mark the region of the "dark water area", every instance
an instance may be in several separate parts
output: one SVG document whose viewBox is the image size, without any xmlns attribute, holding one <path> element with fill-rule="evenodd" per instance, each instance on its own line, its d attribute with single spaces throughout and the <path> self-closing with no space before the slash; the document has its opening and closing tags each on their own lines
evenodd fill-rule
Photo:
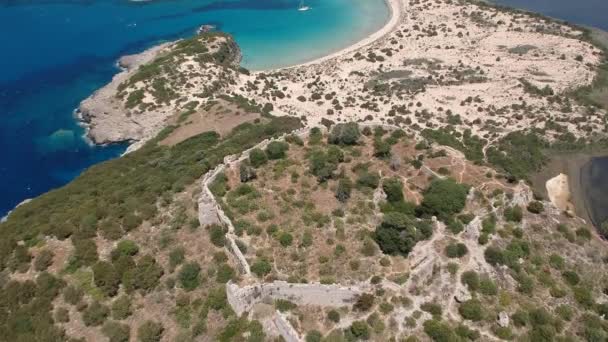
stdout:
<svg viewBox="0 0 608 342">
<path fill-rule="evenodd" d="M 608 0 L 580 0 L 576 1 L 568 0 L 491 0 L 492 3 L 527 10 L 567 21 L 575 24 L 594 27 L 608 31 Z"/>
<path fill-rule="evenodd" d="M 608 220 L 608 157 L 594 157 L 582 167 L 580 178 L 581 185 L 585 198 L 585 204 L 588 214 L 594 225 L 598 226 Z"/>
</svg>

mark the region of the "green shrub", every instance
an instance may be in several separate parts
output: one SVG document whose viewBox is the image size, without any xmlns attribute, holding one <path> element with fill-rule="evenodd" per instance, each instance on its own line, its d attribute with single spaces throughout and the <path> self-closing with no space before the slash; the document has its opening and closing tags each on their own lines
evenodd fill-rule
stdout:
<svg viewBox="0 0 608 342">
<path fill-rule="evenodd" d="M 505 208 L 504 212 L 504 216 L 507 221 L 516 222 L 521 222 L 523 217 L 523 213 L 521 207 L 517 205 L 514 206 Z"/>
<path fill-rule="evenodd" d="M 37 271 L 44 271 L 52 264 L 54 255 L 51 251 L 47 249 L 43 249 L 36 258 L 34 262 L 34 269 Z"/>
<path fill-rule="evenodd" d="M 85 266 L 89 266 L 96 262 L 98 259 L 97 247 L 94 241 L 88 239 L 83 240 L 73 240 L 72 242 L 74 245 L 73 259 L 76 260 L 77 265 Z"/>
<path fill-rule="evenodd" d="M 201 269 L 199 264 L 196 262 L 190 262 L 183 265 L 180 270 L 178 277 L 182 287 L 187 291 L 191 291 L 197 288 L 200 284 L 201 279 L 200 278 L 200 273 Z"/>
<path fill-rule="evenodd" d="M 355 302 L 353 306 L 353 309 L 357 311 L 369 311 L 373 306 L 375 301 L 375 297 L 373 294 L 369 293 L 365 293 L 358 295 Z"/>
<path fill-rule="evenodd" d="M 438 342 L 449 342 L 453 341 L 455 342 L 460 340 L 456 334 L 449 325 L 440 321 L 435 319 L 431 319 L 424 322 L 424 331 L 433 341 Z"/>
<path fill-rule="evenodd" d="M 343 123 L 335 125 L 332 129 L 328 138 L 328 142 L 331 144 L 350 145 L 356 145 L 361 135 L 359 128 L 357 123 L 351 122 L 349 123 Z"/>
<path fill-rule="evenodd" d="M 497 285 L 487 276 L 485 276 L 480 279 L 479 286 L 479 292 L 483 294 L 488 296 L 492 296 L 497 295 L 498 291 Z"/>
<path fill-rule="evenodd" d="M 236 272 L 232 267 L 225 263 L 221 263 L 218 267 L 216 274 L 216 281 L 219 283 L 225 283 L 229 281 L 234 279 L 236 275 Z"/>
<path fill-rule="evenodd" d="M 387 202 L 394 203 L 401 202 L 404 200 L 403 189 L 403 185 L 401 181 L 397 178 L 391 178 L 383 180 L 382 185 L 383 190 L 387 197 Z"/>
<path fill-rule="evenodd" d="M 496 247 L 492 246 L 489 247 L 488 246 L 484 252 L 485 261 L 494 266 L 504 264 L 504 256 L 501 250 Z"/>
<path fill-rule="evenodd" d="M 354 321 L 351 325 L 349 329 L 349 331 L 355 338 L 365 340 L 369 339 L 370 335 L 369 327 L 367 323 L 364 321 Z"/>
<path fill-rule="evenodd" d="M 55 314 L 54 316 L 56 321 L 58 322 L 65 323 L 69 322 L 70 318 L 69 311 L 67 308 L 63 307 L 60 307 L 55 310 Z"/>
<path fill-rule="evenodd" d="M 161 323 L 156 322 L 148 320 L 139 326 L 137 331 L 138 341 L 143 342 L 158 342 L 161 340 L 164 330 L 164 328 Z"/>
<path fill-rule="evenodd" d="M 468 187 L 458 183 L 451 179 L 435 179 L 424 192 L 424 197 L 422 203 L 417 209 L 417 213 L 420 215 L 425 215 L 429 216 L 434 215 L 443 221 L 447 221 L 454 215 L 462 211 L 465 205 L 468 192 Z"/>
<path fill-rule="evenodd" d="M 321 342 L 323 336 L 322 335 L 319 331 L 315 330 L 311 330 L 306 334 L 305 341 L 308 342 Z"/>
<path fill-rule="evenodd" d="M 338 164 L 338 160 L 332 160 L 327 152 L 320 149 L 315 149 L 310 153 L 309 158 L 309 164 L 310 172 L 317 177 L 318 182 L 323 182 L 334 177 L 334 173 L 337 168 Z"/>
<path fill-rule="evenodd" d="M 285 158 L 286 154 L 286 152 L 289 148 L 289 145 L 287 143 L 278 141 L 272 141 L 267 146 L 265 151 L 267 156 L 269 160 L 276 160 Z"/>
<path fill-rule="evenodd" d="M 130 338 L 130 328 L 128 325 L 115 322 L 106 322 L 102 328 L 103 334 L 108 338 L 110 342 L 128 342 Z"/>
<path fill-rule="evenodd" d="M 455 329 L 455 333 L 459 336 L 472 341 L 477 340 L 481 337 L 481 334 L 476 330 L 471 329 L 466 326 L 462 324 L 459 324 Z"/>
<path fill-rule="evenodd" d="M 592 292 L 588 287 L 584 286 L 575 286 L 577 287 L 573 287 L 573 294 L 576 301 L 580 305 L 585 308 L 592 308 L 595 304 L 595 300 L 593 296 Z"/>
<path fill-rule="evenodd" d="M 279 238 L 278 238 L 280 243 L 283 247 L 287 247 L 291 245 L 293 242 L 293 237 L 290 233 L 286 232 L 282 232 L 279 236 Z"/>
<path fill-rule="evenodd" d="M 578 237 L 585 240 L 590 240 L 592 236 L 590 230 L 585 227 L 582 227 L 576 230 L 576 232 L 577 237 Z"/>
<path fill-rule="evenodd" d="M 484 313 L 481 304 L 478 300 L 472 299 L 461 303 L 458 309 L 461 316 L 465 319 L 475 321 L 479 321 L 483 319 Z"/>
<path fill-rule="evenodd" d="M 87 326 L 98 326 L 103 324 L 109 314 L 109 309 L 104 305 L 96 301 L 95 301 L 83 311 L 82 316 L 83 323 Z"/>
<path fill-rule="evenodd" d="M 158 284 L 164 272 L 161 266 L 157 264 L 156 260 L 152 256 L 146 255 L 140 258 L 135 268 L 127 271 L 123 274 L 122 282 L 128 292 L 135 290 L 140 290 L 145 293 L 153 290 Z"/>
<path fill-rule="evenodd" d="M 284 312 L 292 310 L 298 307 L 297 306 L 296 304 L 290 301 L 281 299 L 276 299 L 274 302 L 276 309 L 282 312 Z"/>
<path fill-rule="evenodd" d="M 511 319 L 515 327 L 522 327 L 527 325 L 529 320 L 528 314 L 527 312 L 522 310 L 518 310 L 513 314 L 511 315 Z"/>
<path fill-rule="evenodd" d="M 180 246 L 181 247 L 176 247 L 171 250 L 169 254 L 169 264 L 172 269 L 173 269 L 182 263 L 185 259 L 185 250 L 184 248 Z"/>
<path fill-rule="evenodd" d="M 84 292 L 79 288 L 69 285 L 63 291 L 63 297 L 65 301 L 66 302 L 70 304 L 74 305 L 78 304 L 81 300 L 84 294 Z"/>
<path fill-rule="evenodd" d="M 99 261 L 92 266 L 94 281 L 95 285 L 107 296 L 110 297 L 114 296 L 118 291 L 121 281 L 120 275 L 111 263 Z"/>
<path fill-rule="evenodd" d="M 565 266 L 565 260 L 560 256 L 556 254 L 551 254 L 549 257 L 549 264 L 554 268 L 558 270 L 562 270 Z"/>
<path fill-rule="evenodd" d="M 568 270 L 569 271 L 566 271 L 562 272 L 562 276 L 567 283 L 572 286 L 578 285 L 580 281 L 580 278 L 576 272 Z"/>
<path fill-rule="evenodd" d="M 352 181 L 347 177 L 343 177 L 339 179 L 337 187 L 335 196 L 339 201 L 343 203 L 347 202 L 351 195 L 352 189 Z"/>
<path fill-rule="evenodd" d="M 387 141 L 383 140 L 380 138 L 376 138 L 373 145 L 374 147 L 374 156 L 377 158 L 382 159 L 386 159 L 390 157 L 391 155 L 391 146 Z"/>
<path fill-rule="evenodd" d="M 132 315 L 131 299 L 128 295 L 123 295 L 114 300 L 111 307 L 112 318 L 116 320 L 121 320 L 125 319 L 131 315 Z"/>
<path fill-rule="evenodd" d="M 257 259 L 251 266 L 251 271 L 259 277 L 261 278 L 271 272 L 272 268 L 270 264 L 267 260 L 263 259 Z"/>
<path fill-rule="evenodd" d="M 249 155 L 249 159 L 250 165 L 254 167 L 255 168 L 257 168 L 267 163 L 268 159 L 266 153 L 260 149 L 259 148 L 255 148 L 250 151 Z"/>
<path fill-rule="evenodd" d="M 431 302 L 426 302 L 421 305 L 420 308 L 422 310 L 429 313 L 436 318 L 440 318 L 442 314 L 442 308 L 439 304 Z"/>
<path fill-rule="evenodd" d="M 380 179 L 378 172 L 373 172 L 365 171 L 360 173 L 357 179 L 357 185 L 361 187 L 367 187 L 372 189 L 376 189 L 379 185 Z"/>
<path fill-rule="evenodd" d="M 545 141 L 534 133 L 526 133 L 518 131 L 510 133 L 500 140 L 496 146 L 492 146 L 487 149 L 486 154 L 488 161 L 495 166 L 504 170 L 514 179 L 525 179 L 531 172 L 538 171 L 545 163 L 547 159 L 542 150 L 546 145 Z"/>
<path fill-rule="evenodd" d="M 118 243 L 116 247 L 111 253 L 111 257 L 112 261 L 118 260 L 117 259 L 121 256 L 134 256 L 139 252 L 139 248 L 135 242 L 130 240 L 123 240 Z"/>
<path fill-rule="evenodd" d="M 463 231 L 464 229 L 464 225 L 458 220 L 451 219 L 447 224 L 447 227 L 450 232 L 455 235 L 456 235 Z"/>
<path fill-rule="evenodd" d="M 239 167 L 239 174 L 241 183 L 246 183 L 250 181 L 255 179 L 257 176 L 255 169 L 248 163 L 244 162 L 242 162 Z"/>
<path fill-rule="evenodd" d="M 535 214 L 539 214 L 543 212 L 544 210 L 544 206 L 542 203 L 542 202 L 537 201 L 533 201 L 528 204 L 527 209 L 530 212 Z"/>
<path fill-rule="evenodd" d="M 224 246 L 226 242 L 225 238 L 226 230 L 221 226 L 217 225 L 213 225 L 209 227 L 209 229 L 210 239 L 213 244 L 218 247 L 222 247 Z"/>
<path fill-rule="evenodd" d="M 340 322 L 341 317 L 339 312 L 333 309 L 329 311 L 328 310 L 327 317 L 328 319 L 333 322 L 336 323 Z"/>
<path fill-rule="evenodd" d="M 461 243 L 452 243 L 448 245 L 447 245 L 445 249 L 445 254 L 450 258 L 460 258 L 467 254 L 468 250 L 465 244 Z"/>
</svg>

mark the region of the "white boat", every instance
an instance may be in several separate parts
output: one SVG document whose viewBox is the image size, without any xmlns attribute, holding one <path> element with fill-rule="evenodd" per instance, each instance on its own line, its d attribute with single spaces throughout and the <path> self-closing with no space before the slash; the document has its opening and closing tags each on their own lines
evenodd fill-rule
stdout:
<svg viewBox="0 0 608 342">
<path fill-rule="evenodd" d="M 310 10 L 310 7 L 304 5 L 304 1 L 302 0 L 300 3 L 299 8 L 298 6 L 298 11 L 306 11 Z"/>
</svg>

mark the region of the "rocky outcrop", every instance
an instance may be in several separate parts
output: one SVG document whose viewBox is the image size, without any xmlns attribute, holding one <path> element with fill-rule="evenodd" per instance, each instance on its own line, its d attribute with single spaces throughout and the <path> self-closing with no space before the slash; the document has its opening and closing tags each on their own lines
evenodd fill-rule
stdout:
<svg viewBox="0 0 608 342">
<path fill-rule="evenodd" d="M 87 136 L 93 143 L 100 144 L 140 140 L 144 137 L 146 132 L 158 130 L 162 123 L 152 119 L 148 122 L 139 122 L 135 119 L 129 117 L 122 100 L 116 97 L 119 86 L 133 75 L 141 65 L 147 64 L 172 45 L 172 43 L 165 43 L 151 48 L 139 54 L 122 57 L 117 63 L 124 70 L 114 76 L 111 82 L 97 91 L 80 103 L 76 114 L 80 121 L 87 129 Z"/>
</svg>

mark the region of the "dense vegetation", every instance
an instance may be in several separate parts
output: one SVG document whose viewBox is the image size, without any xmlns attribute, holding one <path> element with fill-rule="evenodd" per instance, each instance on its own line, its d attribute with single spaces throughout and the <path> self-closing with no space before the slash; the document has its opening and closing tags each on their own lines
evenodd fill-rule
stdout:
<svg viewBox="0 0 608 342">
<path fill-rule="evenodd" d="M 24 272 L 31 268 L 32 258 L 28 247 L 43 244 L 45 237 L 54 237 L 60 240 L 71 240 L 74 249 L 62 274 L 40 272 L 33 280 L 3 282 L 0 297 L 0 336 L 8 340 L 47 341 L 64 340 L 64 331 L 54 324 L 51 302 L 63 291 L 66 301 L 79 306 L 83 295 L 82 289 L 66 284 L 63 274 L 70 274 L 76 278 L 86 277 L 92 269 L 94 283 L 87 285 L 89 294 L 96 294 L 96 298 L 102 301 L 116 295 L 121 285 L 128 294 L 137 291 L 145 295 L 156 287 L 165 271 L 151 255 L 142 254 L 137 245 L 124 239 L 112 252 L 110 261 L 100 261 L 94 239 L 100 236 L 107 240 L 118 240 L 144 222 L 155 217 L 160 208 L 167 205 L 172 197 L 223 160 L 224 156 L 236 153 L 266 138 L 290 131 L 299 127 L 298 119 L 272 118 L 259 123 L 241 125 L 223 140 L 214 132 L 204 133 L 171 147 L 156 145 L 166 133 L 162 133 L 139 150 L 122 157 L 92 167 L 68 185 L 43 195 L 16 209 L 0 227 L 3 237 L 0 241 L 0 267 L 1 271 Z M 101 302 L 81 306 L 85 325 L 101 325 L 110 314 L 110 308 Z M 181 267 L 179 279 L 185 290 L 198 286 L 198 265 L 189 263 Z M 149 340 L 163 331 L 152 323 L 141 327 L 140 335 L 152 336 Z M 124 335 L 123 326 L 109 323 L 103 330 L 110 335 Z M 48 253 L 37 256 L 35 269 L 44 269 L 49 266 Z M 129 313 L 128 305 L 121 305 L 116 301 L 115 317 L 125 317 Z M 177 251 L 172 259 L 177 265 L 183 258 Z M 222 307 L 213 303 L 221 299 L 211 296 L 209 306 Z M 186 225 L 177 218 L 174 225 Z M 230 277 L 231 270 L 221 273 Z"/>
</svg>

